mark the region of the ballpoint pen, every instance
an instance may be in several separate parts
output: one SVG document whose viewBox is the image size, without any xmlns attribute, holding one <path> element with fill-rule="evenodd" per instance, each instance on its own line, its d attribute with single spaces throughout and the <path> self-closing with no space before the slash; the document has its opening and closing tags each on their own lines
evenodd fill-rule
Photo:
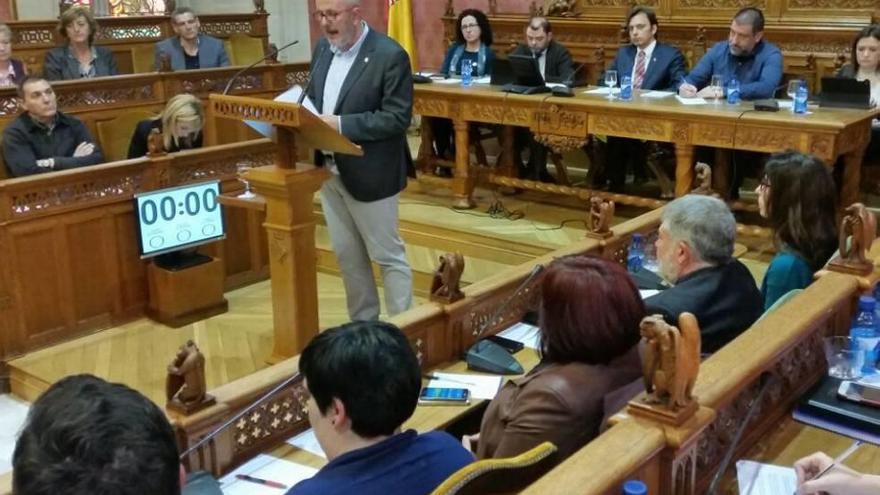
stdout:
<svg viewBox="0 0 880 495">
<path fill-rule="evenodd" d="M 841 463 L 861 446 L 863 442 L 862 440 L 855 440 L 852 445 L 834 459 L 826 468 L 822 470 L 809 480 L 815 480 L 820 478 L 831 470 L 837 465 Z M 793 495 L 797 495 L 797 489 Z"/>
<path fill-rule="evenodd" d="M 259 478 L 244 474 L 237 474 L 235 478 L 245 481 L 266 486 L 273 488 L 282 489 L 288 488 L 287 486 L 281 483 L 275 481 Z"/>
</svg>

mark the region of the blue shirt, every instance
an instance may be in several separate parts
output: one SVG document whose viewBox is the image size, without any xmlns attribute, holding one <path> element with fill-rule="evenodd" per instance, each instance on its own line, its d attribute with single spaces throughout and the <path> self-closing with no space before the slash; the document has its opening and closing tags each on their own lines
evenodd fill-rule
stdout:
<svg viewBox="0 0 880 495">
<path fill-rule="evenodd" d="M 710 49 L 687 76 L 685 80 L 700 90 L 709 84 L 713 75 L 721 75 L 725 88 L 733 76 L 739 81 L 741 99 L 751 99 L 772 98 L 781 82 L 783 71 L 783 57 L 781 52 L 775 45 L 763 40 L 755 46 L 751 54 L 743 56 L 735 56 L 730 53 L 728 42 L 719 42 Z"/>
<path fill-rule="evenodd" d="M 813 272 L 806 260 L 797 254 L 787 251 L 781 251 L 771 261 L 762 284 L 761 291 L 764 298 L 764 310 L 768 309 L 781 297 L 792 290 L 805 288 L 812 282 Z"/>
<path fill-rule="evenodd" d="M 414 430 L 407 430 L 372 446 L 345 453 L 328 463 L 313 477 L 296 484 L 286 495 L 330 495 L 343 494 L 372 495 L 428 495 L 448 477 L 462 467 L 474 461 L 474 457 L 456 439 L 444 432 L 434 431 L 419 436 Z"/>
</svg>

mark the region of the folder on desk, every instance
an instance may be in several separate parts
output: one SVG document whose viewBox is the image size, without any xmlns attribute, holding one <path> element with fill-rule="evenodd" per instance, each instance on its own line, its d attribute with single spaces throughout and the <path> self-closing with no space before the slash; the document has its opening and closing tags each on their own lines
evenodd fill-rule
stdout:
<svg viewBox="0 0 880 495">
<path fill-rule="evenodd" d="M 795 410 L 793 415 L 795 420 L 853 438 L 863 440 L 880 446 L 880 409 L 839 398 L 838 391 L 842 380 L 826 377 L 821 380 L 819 384 L 809 391 Z"/>
</svg>

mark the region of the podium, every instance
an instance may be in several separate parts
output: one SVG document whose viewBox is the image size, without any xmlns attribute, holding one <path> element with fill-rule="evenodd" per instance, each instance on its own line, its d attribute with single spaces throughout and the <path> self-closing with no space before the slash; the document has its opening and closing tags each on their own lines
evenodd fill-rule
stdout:
<svg viewBox="0 0 880 495">
<path fill-rule="evenodd" d="M 219 119 L 251 120 L 273 124 L 277 130 L 277 152 L 275 165 L 250 169 L 243 176 L 265 200 L 266 219 L 264 225 L 267 231 L 270 266 L 274 335 L 273 350 L 269 362 L 275 362 L 297 355 L 319 330 L 315 238 L 315 218 L 312 205 L 314 194 L 329 176 L 328 170 L 309 164 L 297 162 L 298 146 L 360 156 L 364 151 L 300 105 L 248 97 L 210 94 L 208 109 L 208 120 Z"/>
</svg>

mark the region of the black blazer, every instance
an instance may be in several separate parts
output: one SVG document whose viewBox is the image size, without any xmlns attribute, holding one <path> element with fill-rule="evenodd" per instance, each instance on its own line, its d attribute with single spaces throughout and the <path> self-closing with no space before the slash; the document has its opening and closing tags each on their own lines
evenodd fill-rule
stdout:
<svg viewBox="0 0 880 495">
<path fill-rule="evenodd" d="M 647 90 L 663 90 L 676 91 L 686 73 L 684 58 L 681 52 L 678 48 L 662 43 L 658 41 L 651 56 L 641 88 Z M 632 74 L 638 49 L 631 44 L 619 49 L 609 69 L 616 70 L 618 74 L 618 81 L 621 81 L 623 76 Z M 603 79 L 600 83 L 604 86 L 604 74 Z"/>
<path fill-rule="evenodd" d="M 157 129 L 162 133 L 163 127 L 161 119 L 147 119 L 138 123 L 131 139 L 127 157 L 128 159 L 144 157 L 148 151 L 148 138 L 152 129 Z M 203 144 L 203 137 L 200 131 L 191 143 L 191 146 L 186 146 L 182 149 L 171 140 L 171 149 L 165 151 L 172 152 L 176 152 L 185 149 L 201 148 Z"/>
<path fill-rule="evenodd" d="M 679 315 L 683 312 L 691 312 L 696 316 L 701 330 L 702 344 L 702 353 L 713 353 L 751 326 L 763 314 L 763 298 L 751 274 L 743 264 L 734 259 L 725 264 L 701 269 L 691 273 L 681 279 L 674 286 L 644 300 L 648 314 L 662 314 L 667 322 L 672 325 L 677 325 Z"/>
<path fill-rule="evenodd" d="M 397 42 L 374 30 L 370 29 L 347 76 L 342 85 L 335 109 L 323 109 L 323 95 L 328 71 L 333 55 L 325 38 L 318 42 L 312 57 L 311 67 L 312 83 L 307 93 L 320 113 L 340 115 L 341 133 L 364 150 L 362 157 L 340 154 L 335 155 L 336 164 L 342 181 L 349 193 L 357 200 L 367 202 L 383 199 L 397 194 L 406 187 L 407 170 L 413 165 L 405 134 L 412 117 L 413 85 L 409 57 Z M 317 165 L 323 165 L 323 157 L 319 152 L 316 157 Z"/>
<path fill-rule="evenodd" d="M 554 82 L 573 81 L 574 73 L 574 66 L 570 52 L 561 44 L 552 39 L 546 50 L 546 58 L 544 78 L 549 82 Z M 526 45 L 520 44 L 511 54 L 531 56 L 533 51 Z"/>
</svg>

